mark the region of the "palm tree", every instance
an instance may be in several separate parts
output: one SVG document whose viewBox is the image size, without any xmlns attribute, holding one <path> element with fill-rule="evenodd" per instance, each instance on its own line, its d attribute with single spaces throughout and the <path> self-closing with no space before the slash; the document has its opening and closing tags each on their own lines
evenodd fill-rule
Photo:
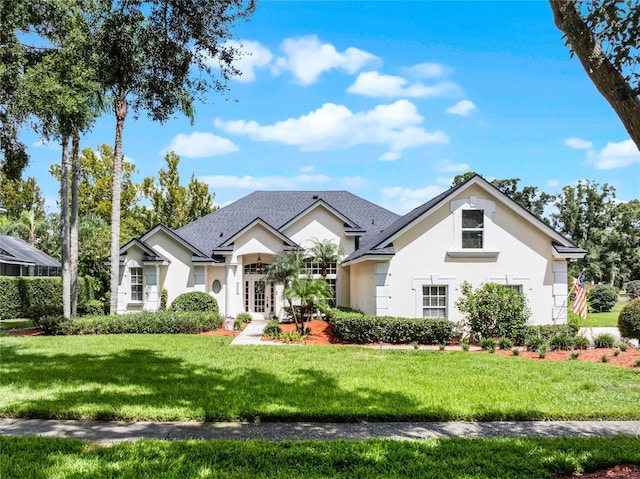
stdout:
<svg viewBox="0 0 640 479">
<path fill-rule="evenodd" d="M 329 284 L 322 279 L 304 278 L 297 277 L 292 279 L 289 285 L 284 291 L 284 296 L 288 299 L 291 306 L 292 315 L 298 331 L 302 334 L 306 334 L 309 321 L 311 321 L 314 313 L 317 309 L 326 312 L 328 307 L 328 303 L 333 297 L 333 290 Z M 294 299 L 300 302 L 300 316 L 296 313 L 296 309 L 293 305 Z"/>
<path fill-rule="evenodd" d="M 343 253 L 342 247 L 328 239 L 320 240 L 316 238 L 312 238 L 313 245 L 308 249 L 308 253 L 311 257 L 312 263 L 318 264 L 320 269 L 320 274 L 325 280 L 331 263 L 337 263 L 340 259 L 340 257 Z"/>
</svg>

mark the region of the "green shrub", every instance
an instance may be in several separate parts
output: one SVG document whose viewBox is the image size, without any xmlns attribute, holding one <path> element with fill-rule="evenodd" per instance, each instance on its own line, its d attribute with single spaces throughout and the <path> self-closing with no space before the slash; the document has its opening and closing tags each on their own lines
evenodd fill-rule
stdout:
<svg viewBox="0 0 640 479">
<path fill-rule="evenodd" d="M 552 325 L 532 325 L 527 327 L 526 337 L 528 338 L 536 336 L 541 336 L 545 341 L 549 341 L 553 337 L 560 334 L 566 334 L 570 336 L 575 337 L 578 331 L 578 329 L 571 325 L 556 325 L 550 324 Z"/>
<path fill-rule="evenodd" d="M 162 288 L 160 298 L 160 304 L 159 309 L 164 312 L 167 308 L 168 298 L 168 291 L 166 288 Z"/>
<path fill-rule="evenodd" d="M 542 344 L 537 350 L 539 358 L 541 359 L 545 358 L 546 355 L 548 351 L 548 347 L 546 344 Z"/>
<path fill-rule="evenodd" d="M 180 295 L 172 302 L 170 310 L 175 311 L 194 311 L 211 312 L 217 315 L 219 311 L 216 299 L 204 292 L 188 292 Z"/>
<path fill-rule="evenodd" d="M 470 283 L 466 281 L 461 286 L 462 296 L 456 303 L 457 308 L 465 315 L 465 325 L 472 333 L 481 337 L 505 337 L 516 340 L 522 340 L 525 335 L 527 322 L 530 316 L 531 312 L 526 303 L 526 297 L 512 288 L 508 288 L 494 283 L 486 283 L 474 291 Z"/>
<path fill-rule="evenodd" d="M 505 337 L 501 337 L 498 342 L 498 347 L 502 350 L 507 350 L 512 348 L 513 347 L 513 343 L 510 339 Z"/>
<path fill-rule="evenodd" d="M 51 335 L 119 334 L 192 334 L 217 329 L 222 323 L 222 319 L 219 315 L 209 312 L 177 312 L 173 311 L 157 312 L 146 311 L 121 315 L 105 316 L 86 316 L 74 318 L 67 320 L 60 317 L 45 318 L 39 321 L 40 325 L 45 333 Z"/>
<path fill-rule="evenodd" d="M 580 353 L 575 351 L 573 352 L 571 352 L 570 359 L 573 360 L 577 360 L 579 356 Z"/>
<path fill-rule="evenodd" d="M 86 303 L 83 308 L 79 308 L 79 314 L 84 315 L 96 316 L 105 314 L 105 305 L 103 302 L 96 300 L 91 300 Z"/>
<path fill-rule="evenodd" d="M 551 350 L 568 350 L 572 348 L 575 342 L 574 336 L 566 333 L 560 333 L 553 336 L 549 341 L 549 346 Z"/>
<path fill-rule="evenodd" d="M 589 307 L 592 312 L 610 312 L 613 307 L 616 303 L 618 299 L 618 291 L 614 286 L 600 284 L 588 292 L 588 303 Z"/>
<path fill-rule="evenodd" d="M 545 346 L 546 348 L 546 339 L 544 338 L 540 335 L 535 335 L 537 336 L 532 336 L 527 339 L 526 342 L 526 347 L 528 351 L 534 351 L 532 352 L 538 351 L 541 347 Z"/>
<path fill-rule="evenodd" d="M 446 344 L 453 336 L 456 324 L 445 319 L 423 318 L 404 318 L 369 316 L 351 312 L 342 312 L 334 309 L 330 315 L 330 321 L 335 337 L 342 341 L 357 344 L 364 344 L 382 342 L 394 344 L 410 344 L 415 341 L 421 344 Z"/>
<path fill-rule="evenodd" d="M 469 342 L 465 341 L 464 340 L 461 344 L 461 349 L 466 352 L 469 351 L 470 346 Z"/>
<path fill-rule="evenodd" d="M 589 339 L 585 336 L 584 336 L 579 335 L 574 338 L 574 343 L 573 348 L 583 350 L 588 349 L 591 345 Z"/>
<path fill-rule="evenodd" d="M 272 338 L 278 338 L 281 332 L 278 320 L 270 320 L 265 327 L 262 334 L 263 337 Z"/>
<path fill-rule="evenodd" d="M 240 323 L 248 323 L 252 321 L 252 317 L 250 313 L 246 312 L 240 312 L 236 317 L 236 321 L 240 320 Z"/>
<path fill-rule="evenodd" d="M 626 352 L 628 348 L 628 343 L 622 340 L 616 343 L 616 345 L 620 351 L 625 352 Z"/>
<path fill-rule="evenodd" d="M 493 338 L 482 338 L 480 344 L 481 349 L 487 351 L 491 353 L 494 353 L 496 349 L 497 343 Z"/>
<path fill-rule="evenodd" d="M 511 349 L 512 355 L 515 356 L 519 356 L 520 352 L 521 351 L 517 348 L 515 347 Z"/>
<path fill-rule="evenodd" d="M 301 342 L 306 338 L 306 334 L 302 335 L 299 331 L 296 330 L 292 331 L 281 332 L 278 337 L 281 341 L 288 342 Z"/>
<path fill-rule="evenodd" d="M 640 298 L 640 280 L 632 280 L 634 281 L 629 281 L 624 287 L 624 289 L 627 295 L 630 299 L 635 299 Z"/>
<path fill-rule="evenodd" d="M 616 342 L 614 337 L 610 334 L 605 333 L 599 335 L 594 338 L 594 348 L 612 348 Z"/>
<path fill-rule="evenodd" d="M 609 359 L 607 355 L 602 355 L 601 358 L 601 362 L 604 363 L 608 363 L 609 361 Z"/>
<path fill-rule="evenodd" d="M 626 338 L 631 338 L 640 339 L 640 298 L 636 298 L 625 305 L 622 309 L 618 317 L 618 327 L 621 335 Z"/>
<path fill-rule="evenodd" d="M 22 277 L 0 276 L 0 319 L 7 319 L 22 318 L 37 319 L 49 316 L 61 315 L 63 311 L 62 300 L 62 286 L 60 277 Z M 86 303 L 94 299 L 90 281 L 84 278 L 78 278 L 78 309 L 82 310 Z"/>
</svg>

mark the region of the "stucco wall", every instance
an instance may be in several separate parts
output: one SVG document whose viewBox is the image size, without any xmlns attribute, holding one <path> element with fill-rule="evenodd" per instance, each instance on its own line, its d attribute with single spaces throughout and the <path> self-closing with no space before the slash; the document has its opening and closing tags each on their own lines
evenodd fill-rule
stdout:
<svg viewBox="0 0 640 479">
<path fill-rule="evenodd" d="M 350 307 L 356 309 L 360 310 L 366 314 L 376 314 L 375 289 L 375 263 L 371 262 L 362 262 L 350 265 Z"/>
<path fill-rule="evenodd" d="M 532 311 L 531 323 L 552 323 L 554 307 L 553 287 L 554 277 L 550 238 L 479 187 L 474 185 L 442 207 L 435 211 L 393 241 L 396 253 L 390 263 L 388 271 L 391 286 L 390 313 L 395 316 L 422 316 L 422 285 L 444 285 L 448 287 L 448 318 L 458 322 L 462 317 L 453 303 L 460 297 L 460 284 L 467 279 L 475 288 L 482 283 L 491 282 L 521 285 Z M 450 204 L 473 203 L 483 199 L 495 202 L 495 211 L 490 218 L 485 217 L 485 249 L 497 252 L 497 256 L 488 255 L 483 257 L 461 257 L 448 254 L 449 250 L 455 251 L 461 248 L 456 239 L 460 226 L 458 217 L 451 211 Z"/>
</svg>

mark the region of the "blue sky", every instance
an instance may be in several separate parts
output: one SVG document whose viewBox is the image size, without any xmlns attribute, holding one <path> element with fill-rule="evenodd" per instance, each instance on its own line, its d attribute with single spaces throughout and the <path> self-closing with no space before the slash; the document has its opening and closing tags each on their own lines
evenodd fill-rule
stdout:
<svg viewBox="0 0 640 479">
<path fill-rule="evenodd" d="M 124 132 L 124 153 L 138 167 L 140 177 L 156 175 L 166 151 L 175 150 L 181 157 L 181 174 L 185 184 L 192 174 L 209 183 L 217 204 L 224 205 L 258 189 L 345 189 L 399 213 L 407 212 L 450 186 L 453 176 L 472 169 L 489 179 L 521 177 L 521 185 L 534 185 L 551 194 L 583 178 L 616 186 L 618 199 L 625 201 L 640 197 L 640 154 L 611 108 L 595 89 L 576 58 L 570 59 L 547 2 L 376 2 L 342 1 L 306 2 L 266 0 L 259 3 L 251 22 L 237 26 L 235 35 L 248 53 L 239 65 L 244 75 L 231 81 L 227 98 L 213 94 L 207 104 L 197 104 L 195 124 L 181 117 L 161 125 L 129 115 Z M 48 173 L 49 164 L 59 161 L 59 149 L 25 133 L 32 161 L 26 173 L 37 178 L 51 210 L 55 205 L 58 186 Z M 106 114 L 82 140 L 82 148 L 95 148 L 102 143 L 113 144 L 114 119 Z"/>
</svg>

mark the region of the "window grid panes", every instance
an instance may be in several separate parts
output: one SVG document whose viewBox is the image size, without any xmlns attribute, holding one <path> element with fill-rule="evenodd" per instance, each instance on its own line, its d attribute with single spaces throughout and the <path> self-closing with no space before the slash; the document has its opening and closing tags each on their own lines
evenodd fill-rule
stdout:
<svg viewBox="0 0 640 479">
<path fill-rule="evenodd" d="M 483 248 L 484 218 L 484 210 L 462 210 L 462 248 L 466 248 L 479 249 Z"/>
<path fill-rule="evenodd" d="M 446 318 L 447 296 L 447 286 L 423 286 L 423 317 L 428 318 Z"/>
<path fill-rule="evenodd" d="M 133 301 L 143 301 L 143 268 L 130 268 L 131 299 Z"/>
<path fill-rule="evenodd" d="M 322 275 L 322 264 L 314 262 L 310 260 L 305 260 L 305 273 L 313 275 Z M 337 262 L 326 263 L 326 275 L 337 275 Z"/>
</svg>

